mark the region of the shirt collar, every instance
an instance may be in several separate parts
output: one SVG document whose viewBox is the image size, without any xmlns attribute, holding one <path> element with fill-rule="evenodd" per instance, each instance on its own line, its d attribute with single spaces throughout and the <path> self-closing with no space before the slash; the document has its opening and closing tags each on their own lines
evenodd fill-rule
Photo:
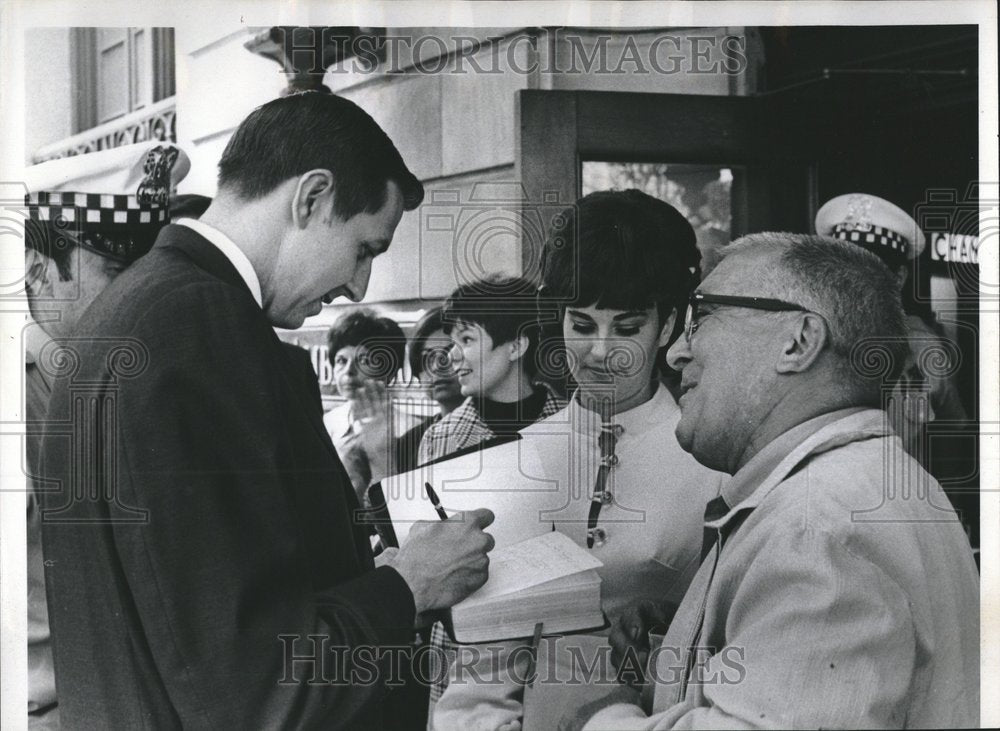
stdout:
<svg viewBox="0 0 1000 731">
<path fill-rule="evenodd" d="M 259 307 L 262 307 L 262 294 L 259 279 L 248 257 L 230 238 L 217 229 L 199 220 L 187 218 L 182 218 L 171 222 L 185 226 L 199 234 L 219 249 L 229 260 L 245 282 Z"/>
<path fill-rule="evenodd" d="M 725 515 L 708 523 L 722 525 L 741 509 L 756 507 L 766 494 L 809 455 L 853 441 L 884 434 L 883 412 L 863 407 L 851 407 L 820 415 L 795 426 L 778 436 L 756 454 L 723 485 L 720 494 L 729 508 Z"/>
</svg>

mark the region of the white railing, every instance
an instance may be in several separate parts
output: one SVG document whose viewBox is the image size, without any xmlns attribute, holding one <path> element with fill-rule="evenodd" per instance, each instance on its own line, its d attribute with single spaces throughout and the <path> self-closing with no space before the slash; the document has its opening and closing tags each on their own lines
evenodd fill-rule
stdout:
<svg viewBox="0 0 1000 731">
<path fill-rule="evenodd" d="M 152 140 L 176 142 L 176 97 L 171 96 L 144 108 L 40 148 L 33 154 L 33 161 L 37 163 Z"/>
</svg>

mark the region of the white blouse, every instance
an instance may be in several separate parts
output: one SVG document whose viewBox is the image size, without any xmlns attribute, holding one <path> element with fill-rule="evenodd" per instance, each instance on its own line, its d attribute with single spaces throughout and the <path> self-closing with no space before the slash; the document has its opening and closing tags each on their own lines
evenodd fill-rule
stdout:
<svg viewBox="0 0 1000 731">
<path fill-rule="evenodd" d="M 611 421 L 619 427 L 615 447 L 616 462 L 609 472 L 605 488 L 614 497 L 611 503 L 602 505 L 596 525 L 604 532 L 604 542 L 596 540 L 591 552 L 604 563 L 601 573 L 603 609 L 613 618 L 627 605 L 642 599 L 679 601 L 699 566 L 705 504 L 718 495 L 724 476 L 701 465 L 680 447 L 674 433 L 681 411 L 666 388 L 660 385 L 651 399 L 632 409 L 616 414 Z M 598 437 L 601 427 L 600 415 L 583 407 L 575 397 L 564 410 L 521 431 L 525 439 L 544 439 L 544 478 L 555 481 L 555 496 L 547 509 L 539 510 L 538 520 L 551 524 L 586 548 L 588 514 L 601 459 Z"/>
</svg>

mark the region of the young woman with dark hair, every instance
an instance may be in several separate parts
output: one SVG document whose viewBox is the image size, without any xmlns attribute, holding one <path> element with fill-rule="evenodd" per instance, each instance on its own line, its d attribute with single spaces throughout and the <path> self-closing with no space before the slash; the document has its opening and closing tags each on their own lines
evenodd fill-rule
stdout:
<svg viewBox="0 0 1000 731">
<path fill-rule="evenodd" d="M 673 432 L 681 414 L 672 393 L 660 383 L 661 353 L 681 332 L 688 298 L 699 279 L 699 254 L 691 226 L 676 209 L 637 190 L 592 193 L 564 212 L 545 242 L 540 300 L 561 325 L 561 341 L 555 351 L 545 342 L 542 369 L 555 377 L 553 362 L 564 365 L 576 389 L 567 407 L 522 431 L 524 440 L 560 446 L 557 454 L 543 454 L 544 475 L 555 486 L 547 495 L 517 496 L 521 520 L 538 522 L 538 530 L 559 529 L 602 561 L 602 607 L 614 627 L 634 604 L 645 601 L 648 612 L 661 612 L 665 602 L 680 600 L 699 565 L 704 509 L 719 490 L 722 476 L 703 467 L 681 449 Z M 500 675 L 487 664 L 496 661 L 495 653 L 481 664 L 455 666 L 450 684 L 433 711 L 434 728 L 520 728 L 523 688 L 515 678 L 525 678 L 527 654 L 512 642 L 499 662 Z M 556 727 L 564 699 L 554 694 L 544 705 L 551 725 L 533 718 L 533 728 Z M 572 666 L 566 652 L 553 644 L 556 664 L 566 679 Z M 587 702 L 587 686 L 577 678 L 574 702 Z"/>
</svg>

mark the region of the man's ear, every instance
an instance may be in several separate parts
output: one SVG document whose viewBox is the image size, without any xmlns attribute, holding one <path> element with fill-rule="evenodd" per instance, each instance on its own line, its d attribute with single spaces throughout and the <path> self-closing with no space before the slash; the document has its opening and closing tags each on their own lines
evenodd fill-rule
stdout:
<svg viewBox="0 0 1000 731">
<path fill-rule="evenodd" d="M 522 358 L 527 352 L 529 344 L 529 340 L 527 336 L 522 334 L 516 337 L 507 344 L 509 361 L 514 362 Z"/>
<path fill-rule="evenodd" d="M 298 228 L 305 228 L 311 218 L 320 215 L 328 216 L 324 221 L 328 223 L 332 214 L 332 201 L 334 182 L 332 173 L 325 169 L 317 169 L 304 173 L 298 180 L 292 202 L 292 216 L 293 224 Z M 323 213 L 327 209 L 326 200 L 330 201 L 328 213 Z"/>
<path fill-rule="evenodd" d="M 909 268 L 906 264 L 902 264 L 894 269 L 895 277 L 899 288 L 902 289 L 905 284 L 909 274 Z"/>
<path fill-rule="evenodd" d="M 50 258 L 31 248 L 25 248 L 25 282 L 27 296 L 35 298 L 53 295 L 52 271 L 50 273 L 50 263 L 55 270 L 54 262 Z"/>
<path fill-rule="evenodd" d="M 669 344 L 671 334 L 672 335 L 677 317 L 677 311 L 673 310 L 662 325 L 657 341 L 657 347 L 660 348 L 664 347 Z"/>
<path fill-rule="evenodd" d="M 826 321 L 816 313 L 806 312 L 798 318 L 789 338 L 785 343 L 780 353 L 776 369 L 780 373 L 789 373 L 804 372 L 810 368 L 823 350 L 829 339 L 829 334 Z"/>
</svg>

